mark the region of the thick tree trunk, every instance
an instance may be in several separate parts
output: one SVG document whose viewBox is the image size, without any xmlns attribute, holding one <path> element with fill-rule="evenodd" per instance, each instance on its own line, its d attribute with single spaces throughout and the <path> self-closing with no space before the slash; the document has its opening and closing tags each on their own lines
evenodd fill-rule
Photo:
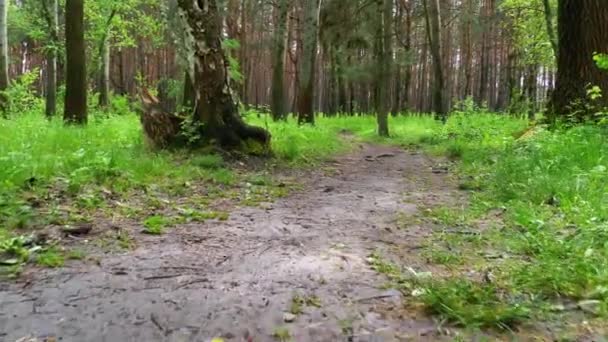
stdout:
<svg viewBox="0 0 608 342">
<path fill-rule="evenodd" d="M 66 0 L 66 59 L 67 63 L 66 70 L 66 86 L 64 116 L 64 121 L 68 123 L 82 124 L 86 124 L 87 120 L 87 93 L 86 70 L 86 62 L 84 32 L 84 0 Z"/>
<path fill-rule="evenodd" d="M 286 29 L 288 9 L 288 0 L 279 0 L 278 8 L 276 10 L 276 17 L 274 37 L 274 42 L 272 60 L 272 68 L 273 72 L 272 81 L 272 112 L 274 120 L 279 120 L 286 119 L 287 112 L 286 107 L 284 72 L 285 50 Z"/>
<path fill-rule="evenodd" d="M 592 59 L 594 53 L 608 53 L 608 44 L 605 43 L 608 36 L 608 6 L 605 0 L 560 0 L 558 10 L 558 30 L 559 34 L 558 69 L 556 87 L 553 94 L 552 109 L 554 117 L 566 115 L 571 112 L 570 106 L 577 101 L 586 101 L 586 90 L 589 85 L 599 86 L 604 92 L 608 91 L 608 72 L 599 70 Z M 608 106 L 608 96 L 604 96 L 597 100 L 597 105 Z"/>
<path fill-rule="evenodd" d="M 190 31 L 194 39 L 195 59 L 195 67 L 194 74 L 197 96 L 197 106 L 193 122 L 201 124 L 201 137 L 205 142 L 218 144 L 226 148 L 247 148 L 251 140 L 261 144 L 267 151 L 270 141 L 270 134 L 264 129 L 247 125 L 238 113 L 238 106 L 231 89 L 228 71 L 228 62 L 221 45 L 222 27 L 222 22 L 216 0 L 178 0 L 181 9 L 185 14 Z"/>
<path fill-rule="evenodd" d="M 56 114 L 57 98 L 57 50 L 54 46 L 48 50 L 46 58 L 47 69 L 46 76 L 45 114 L 49 118 Z M 58 33 L 58 0 L 50 0 L 43 3 L 48 21 L 48 26 L 51 43 L 57 44 L 59 40 Z"/>
<path fill-rule="evenodd" d="M 441 20 L 439 0 L 424 0 L 425 16 L 428 39 L 431 49 L 434 70 L 433 93 L 432 99 L 434 111 L 437 119 L 445 121 L 447 116 L 447 112 L 444 99 L 445 86 L 440 43 L 441 45 Z"/>
<path fill-rule="evenodd" d="M 8 88 L 9 84 L 9 76 L 8 65 L 9 61 L 8 50 L 8 38 L 7 27 L 8 11 L 9 1 L 5 0 L 0 0 L 0 92 L 4 91 Z M 7 102 L 8 100 L 5 95 L 1 94 L 0 97 L 0 110 L 5 111 L 7 106 Z"/>
<path fill-rule="evenodd" d="M 318 27 L 318 0 L 305 0 L 303 15 L 304 17 L 302 39 L 302 46 L 303 44 L 301 59 L 299 62 L 299 73 L 298 112 L 298 121 L 300 124 L 305 123 L 314 124 L 315 119 L 314 114 L 314 91 L 317 49 Z"/>
</svg>

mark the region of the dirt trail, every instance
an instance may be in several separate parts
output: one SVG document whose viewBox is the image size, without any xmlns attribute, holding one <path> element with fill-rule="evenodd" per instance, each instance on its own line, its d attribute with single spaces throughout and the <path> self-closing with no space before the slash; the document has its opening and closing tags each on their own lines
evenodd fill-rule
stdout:
<svg viewBox="0 0 608 342">
<path fill-rule="evenodd" d="M 437 336 L 428 335 L 435 325 L 424 316 L 392 318 L 376 308 L 392 303 L 396 308 L 403 299 L 398 292 L 381 289 L 387 280 L 370 269 L 366 259 L 374 250 L 390 254 L 396 245 L 414 269 L 420 266 L 416 255 L 421 239 L 429 233 L 428 227 L 414 225 L 407 229 L 397 229 L 395 219 L 399 212 L 406 216 L 415 215 L 421 205 L 448 200 L 454 192 L 442 175 L 431 172 L 432 161 L 423 155 L 383 146 L 361 145 L 358 150 L 329 164 L 335 171 L 330 177 L 317 170 L 305 176 L 303 189 L 265 208 L 244 208 L 233 211 L 228 221 L 183 225 L 172 230 L 155 243 L 146 243 L 127 254 L 103 258 L 99 266 L 76 262 L 61 269 L 39 272 L 32 281 L 0 284 L 0 341 L 14 341 L 25 336 L 53 336 L 62 341 L 206 341 L 215 336 L 222 336 L 228 341 L 273 341 L 272 334 L 280 327 L 287 327 L 294 341 L 366 341 L 437 340 Z M 284 313 L 288 311 L 295 293 L 308 300 L 317 297 L 321 307 L 304 304 L 294 323 L 284 323 Z"/>
</svg>

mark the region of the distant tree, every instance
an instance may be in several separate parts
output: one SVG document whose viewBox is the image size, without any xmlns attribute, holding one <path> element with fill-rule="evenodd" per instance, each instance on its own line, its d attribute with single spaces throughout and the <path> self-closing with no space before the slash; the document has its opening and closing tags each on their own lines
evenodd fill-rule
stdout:
<svg viewBox="0 0 608 342">
<path fill-rule="evenodd" d="M 303 0 L 302 52 L 299 63 L 299 80 L 298 103 L 297 109 L 298 113 L 298 121 L 300 124 L 305 123 L 314 124 L 315 119 L 314 112 L 315 75 L 317 55 L 318 23 L 319 0 Z"/>
<path fill-rule="evenodd" d="M 377 6 L 376 29 L 376 52 L 378 65 L 378 69 L 376 73 L 376 110 L 377 116 L 378 134 L 385 137 L 389 137 L 388 116 L 391 107 L 390 94 L 390 79 L 389 75 L 391 71 L 392 59 L 392 27 L 393 19 L 392 15 L 393 5 L 393 0 L 377 0 L 376 5 Z"/>
<path fill-rule="evenodd" d="M 608 35 L 608 3 L 604 0 L 560 0 L 558 8 L 558 68 L 556 86 L 553 96 L 551 109 L 554 117 L 570 114 L 572 110 L 571 105 L 578 101 L 585 101 L 587 94 L 588 86 L 599 86 L 604 92 L 608 92 L 608 72 L 599 70 L 592 58 L 595 53 L 608 53 L 608 46 L 606 38 Z M 608 96 L 604 96 L 597 100 L 599 105 L 608 107 Z"/>
<path fill-rule="evenodd" d="M 289 8 L 288 5 L 289 0 L 279 0 L 275 10 L 275 27 L 273 47 L 272 70 L 273 74 L 272 81 L 272 112 L 274 120 L 280 120 L 285 118 L 286 114 L 286 102 L 285 95 L 284 72 L 285 47 L 286 35 L 287 16 Z"/>
<path fill-rule="evenodd" d="M 434 71 L 433 92 L 432 100 L 433 104 L 433 110 L 435 113 L 437 118 L 445 122 L 448 110 L 444 107 L 446 103 L 444 99 L 445 82 L 441 52 L 441 20 L 439 0 L 423 0 L 425 15 L 425 19 L 427 30 L 427 35 L 432 55 Z"/>
<path fill-rule="evenodd" d="M 86 70 L 86 58 L 84 32 L 84 0 L 66 0 L 66 86 L 64 116 L 64 121 L 68 123 L 81 124 L 86 124 L 87 120 L 87 93 Z"/>
<path fill-rule="evenodd" d="M 41 4 L 43 15 L 47 25 L 49 43 L 46 48 L 46 61 L 47 65 L 46 82 L 45 111 L 46 116 L 50 118 L 55 115 L 56 111 L 57 97 L 57 65 L 59 44 L 58 11 L 59 11 L 58 0 L 43 0 Z"/>
<path fill-rule="evenodd" d="M 9 1 L 5 0 L 0 0 L 0 91 L 4 91 L 8 88 L 9 84 L 8 61 L 9 63 L 8 48 L 8 34 L 7 29 L 8 11 Z M 0 95 L 0 110 L 6 110 L 7 100 L 5 95 Z"/>
</svg>

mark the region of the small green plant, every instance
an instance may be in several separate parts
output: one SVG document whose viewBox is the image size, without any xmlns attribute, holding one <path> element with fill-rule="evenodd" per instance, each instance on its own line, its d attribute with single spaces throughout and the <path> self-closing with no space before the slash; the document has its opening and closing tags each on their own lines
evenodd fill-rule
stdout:
<svg viewBox="0 0 608 342">
<path fill-rule="evenodd" d="M 72 260 L 81 260 L 85 259 L 86 255 L 86 253 L 84 250 L 80 249 L 71 249 L 67 254 L 67 259 Z"/>
<path fill-rule="evenodd" d="M 292 341 L 291 333 L 287 327 L 278 327 L 276 328 L 275 328 L 272 335 L 274 339 L 280 342 L 288 342 Z"/>
<path fill-rule="evenodd" d="M 305 303 L 305 302 L 304 298 L 299 295 L 294 295 L 291 300 L 289 310 L 290 313 L 295 315 L 299 315 L 303 313 L 303 307 Z"/>
<path fill-rule="evenodd" d="M 36 263 L 41 266 L 52 268 L 55 268 L 63 266 L 65 261 L 65 258 L 62 252 L 55 247 L 50 247 L 37 254 L 36 259 Z"/>
<path fill-rule="evenodd" d="M 160 215 L 155 215 L 147 218 L 144 222 L 144 232 L 148 234 L 155 235 L 160 235 L 164 233 L 165 228 L 172 224 L 172 220 L 164 216 Z"/>
</svg>

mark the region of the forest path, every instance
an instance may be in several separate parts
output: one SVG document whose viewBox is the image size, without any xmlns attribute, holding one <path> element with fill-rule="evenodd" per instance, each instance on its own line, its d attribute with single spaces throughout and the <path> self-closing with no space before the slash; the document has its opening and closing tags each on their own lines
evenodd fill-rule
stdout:
<svg viewBox="0 0 608 342">
<path fill-rule="evenodd" d="M 57 270 L 40 271 L 28 282 L 0 283 L 0 341 L 14 341 L 29 335 L 39 337 L 52 336 L 61 341 L 208 341 L 215 336 L 223 336 L 226 341 L 275 341 L 288 330 L 292 341 L 363 341 L 438 340 L 432 321 L 422 315 L 399 313 L 403 298 L 398 291 L 382 289 L 387 279 L 371 269 L 367 257 L 375 251 L 389 256 L 399 249 L 399 261 L 421 271 L 426 267 L 418 254 L 420 245 L 433 228 L 421 223 L 399 229 L 398 218 L 415 217 L 424 206 L 456 200 L 459 194 L 444 175 L 432 172 L 433 160 L 423 155 L 393 147 L 362 144 L 354 152 L 329 162 L 301 179 L 303 188 L 265 208 L 241 208 L 233 210 L 229 220 L 179 226 L 164 235 L 161 242 L 143 244 L 126 254 L 105 257 L 98 265 L 76 262 Z M 293 308 L 294 297 L 302 299 L 301 313 L 293 317 L 284 314 Z"/>
</svg>

